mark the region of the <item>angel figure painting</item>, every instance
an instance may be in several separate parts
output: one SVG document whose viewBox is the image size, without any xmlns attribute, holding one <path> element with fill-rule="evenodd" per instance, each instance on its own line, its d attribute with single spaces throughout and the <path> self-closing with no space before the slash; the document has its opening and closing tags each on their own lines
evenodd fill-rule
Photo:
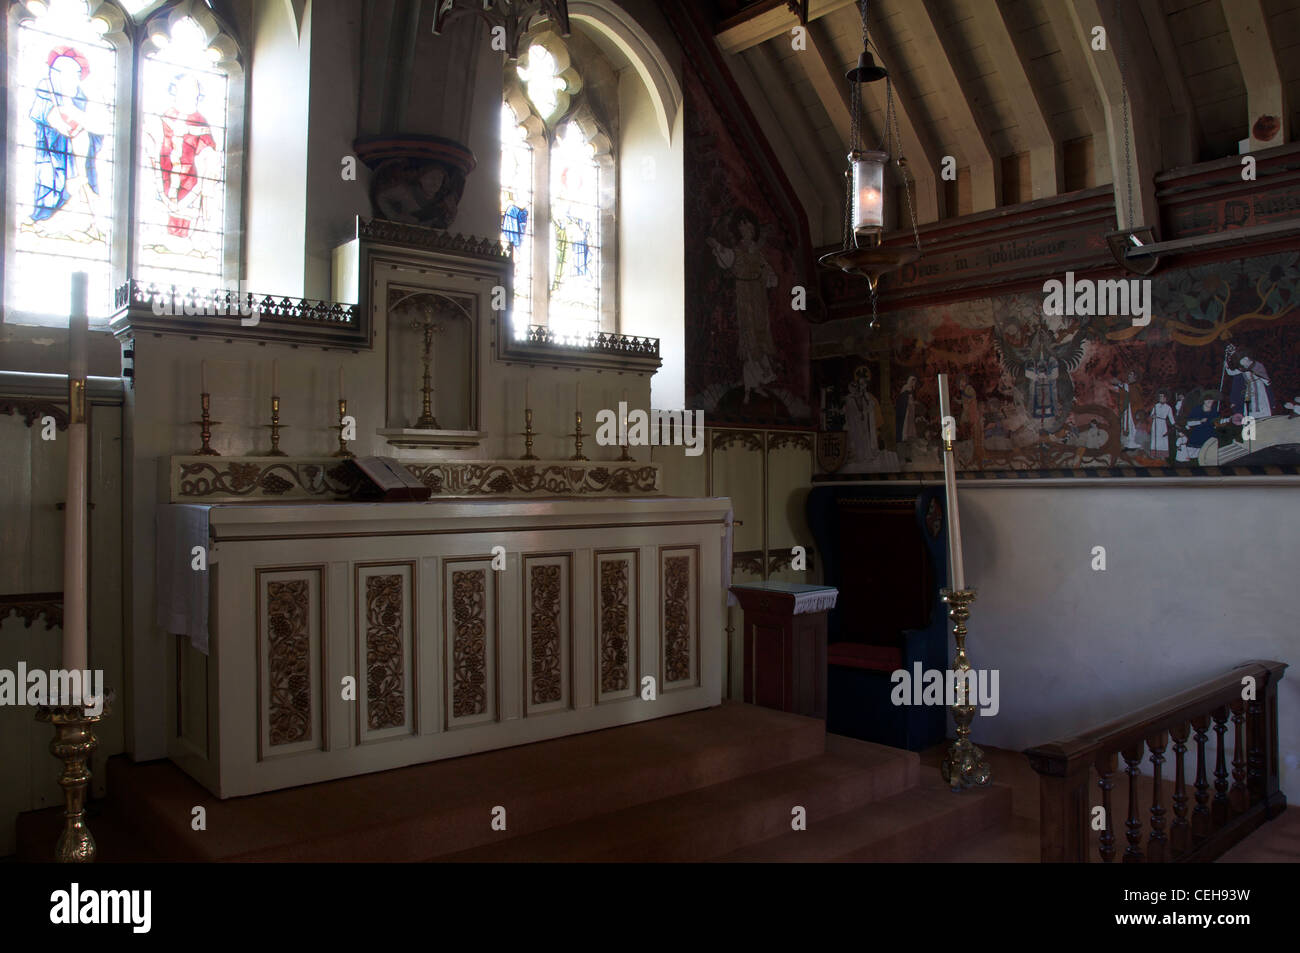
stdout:
<svg viewBox="0 0 1300 953">
<path fill-rule="evenodd" d="M 707 240 L 718 266 L 729 274 L 735 285 L 736 311 L 739 333 L 739 348 L 744 394 L 742 403 L 749 404 L 752 395 L 766 393 L 765 386 L 778 379 L 774 366 L 777 356 L 770 328 L 769 290 L 777 285 L 777 276 L 763 253 L 767 229 L 761 229 L 752 212 L 742 207 L 732 218 L 732 242 L 729 246 L 710 236 Z"/>
</svg>

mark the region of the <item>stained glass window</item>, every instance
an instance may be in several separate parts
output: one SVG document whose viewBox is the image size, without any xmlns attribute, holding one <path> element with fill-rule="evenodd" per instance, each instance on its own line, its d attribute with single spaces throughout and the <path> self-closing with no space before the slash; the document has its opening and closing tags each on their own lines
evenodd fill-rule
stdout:
<svg viewBox="0 0 1300 953">
<path fill-rule="evenodd" d="M 502 163 L 501 168 L 501 223 L 502 241 L 511 246 L 514 258 L 514 285 L 513 324 L 516 336 L 522 338 L 532 320 L 533 196 L 532 180 L 534 172 L 533 151 L 527 140 L 526 129 L 516 121 L 512 108 L 503 104 L 501 116 Z"/>
<path fill-rule="evenodd" d="M 600 230 L 599 169 L 591 146 L 576 123 L 570 122 L 560 128 L 551 151 L 550 211 L 551 219 L 549 327 L 558 334 L 581 336 L 600 331 Z"/>
<path fill-rule="evenodd" d="M 111 252 L 115 225 L 113 211 L 117 71 L 115 48 L 102 37 L 109 24 L 89 16 L 85 0 L 51 0 L 28 7 L 33 17 L 22 22 L 17 35 L 15 60 L 11 63 L 10 82 L 18 108 L 12 122 L 16 131 L 13 158 L 7 177 L 16 210 L 12 257 L 6 270 L 7 307 L 36 323 L 66 323 L 71 273 L 88 271 L 92 319 L 104 320 L 112 300 Z"/>
<path fill-rule="evenodd" d="M 141 102 L 142 130 L 139 165 L 136 275 L 146 281 L 209 288 L 218 284 L 223 271 L 228 76 L 211 65 L 221 56 L 208 48 L 201 26 L 188 17 L 176 22 L 169 34 L 155 34 L 151 39 L 162 48 L 148 54 L 142 62 Z"/>
<path fill-rule="evenodd" d="M 528 51 L 527 66 L 519 69 L 518 74 L 525 85 L 528 97 L 544 120 L 551 118 L 559 105 L 559 94 L 565 90 L 567 84 L 559 75 L 559 66 L 553 54 L 540 44 L 533 44 Z"/>
<path fill-rule="evenodd" d="M 595 118 L 585 105 L 570 106 L 570 97 L 582 88 L 581 78 L 568 63 L 567 49 L 552 38 L 530 45 L 525 64 L 514 71 L 520 84 L 510 101 L 531 109 L 531 126 L 544 125 L 547 135 L 530 138 L 511 105 L 502 110 L 501 240 L 514 248 L 515 262 L 514 336 L 525 337 L 529 324 L 543 324 L 563 338 L 583 340 L 602 328 L 602 224 L 607 222 L 611 210 L 602 205 L 614 191 L 600 180 L 604 172 L 591 136 L 583 131 L 594 128 Z M 534 259 L 534 240 L 545 242 Z M 545 273 L 537 274 L 535 265 L 544 262 Z"/>
</svg>

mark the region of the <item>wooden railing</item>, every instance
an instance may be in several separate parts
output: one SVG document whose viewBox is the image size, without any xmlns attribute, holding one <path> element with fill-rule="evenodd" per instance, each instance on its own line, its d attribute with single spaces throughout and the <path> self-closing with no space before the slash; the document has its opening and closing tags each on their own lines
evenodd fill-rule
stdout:
<svg viewBox="0 0 1300 953">
<path fill-rule="evenodd" d="M 1040 778 L 1040 841 L 1042 862 L 1089 862 L 1094 846 L 1100 861 L 1113 862 L 1116 852 L 1113 793 L 1118 762 L 1122 757 L 1128 790 L 1123 863 L 1211 861 L 1285 808 L 1286 799 L 1279 787 L 1277 685 L 1288 665 L 1274 661 L 1252 661 L 1180 694 L 1068 740 L 1046 744 L 1025 751 Z M 1163 774 L 1170 738 L 1173 750 L 1172 821 L 1168 824 Z M 1189 735 L 1195 747 L 1195 778 L 1190 796 L 1184 767 Z M 1149 833 L 1144 823 L 1140 788 L 1150 783 Z M 1152 774 L 1148 782 L 1140 780 L 1143 751 L 1149 751 Z M 1211 727 L 1217 737 L 1215 761 L 1211 766 L 1206 748 Z M 1099 795 L 1091 798 L 1089 788 L 1095 770 Z M 1228 746 L 1229 721 L 1233 738 L 1229 773 Z"/>
</svg>

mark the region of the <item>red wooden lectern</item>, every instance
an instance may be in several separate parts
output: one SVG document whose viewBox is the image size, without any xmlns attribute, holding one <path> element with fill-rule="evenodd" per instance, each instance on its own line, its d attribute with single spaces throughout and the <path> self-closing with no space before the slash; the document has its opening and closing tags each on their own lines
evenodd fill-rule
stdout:
<svg viewBox="0 0 1300 953">
<path fill-rule="evenodd" d="M 838 592 L 834 587 L 775 582 L 735 585 L 731 587 L 744 612 L 744 641 L 743 698 L 745 702 L 818 718 L 826 718 L 827 678 L 827 612 L 834 607 Z"/>
</svg>

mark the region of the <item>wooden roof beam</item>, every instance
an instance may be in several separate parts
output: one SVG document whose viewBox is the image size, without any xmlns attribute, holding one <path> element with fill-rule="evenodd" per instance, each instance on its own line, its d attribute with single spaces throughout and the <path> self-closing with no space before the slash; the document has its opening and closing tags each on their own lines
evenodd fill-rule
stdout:
<svg viewBox="0 0 1300 953">
<path fill-rule="evenodd" d="M 1177 54 L 1177 50 L 1160 0 L 1138 0 L 1143 20 L 1171 101 L 1172 113 L 1169 117 L 1164 142 L 1165 168 L 1195 164 L 1199 160 L 1201 140 L 1199 122 L 1190 91 Z"/>
<path fill-rule="evenodd" d="M 1109 151 L 1106 112 L 1090 67 L 1092 52 L 1087 44 L 1080 44 L 1073 16 L 1060 6 L 1048 7 L 1050 18 L 1048 25 L 1055 39 L 1071 81 L 1072 103 L 1082 110 L 1093 141 L 1093 182 L 1098 185 L 1112 182 L 1112 170 Z M 1069 0 L 1064 0 L 1067 7 Z"/>
<path fill-rule="evenodd" d="M 937 81 L 950 111 L 950 118 L 964 128 L 958 144 L 962 154 L 956 157 L 958 166 L 970 168 L 973 212 L 987 211 L 998 207 L 1001 199 L 1001 161 L 994 148 L 986 125 L 971 104 L 970 95 L 957 78 L 937 27 L 932 0 L 922 3 L 913 1 L 899 4 L 898 15 L 910 33 L 918 54 L 917 58 Z"/>
<path fill-rule="evenodd" d="M 716 40 L 720 48 L 727 53 L 738 53 L 756 46 L 783 34 L 790 35 L 791 30 L 799 24 L 799 20 L 784 0 L 778 0 L 767 4 L 757 4 L 750 10 L 745 11 L 719 25 Z M 856 6 L 855 0 L 809 0 L 809 23 L 845 7 Z"/>
<path fill-rule="evenodd" d="M 1287 143 L 1291 133 L 1285 85 L 1277 56 L 1270 38 L 1266 16 L 1260 0 L 1222 0 L 1221 4 L 1248 94 L 1249 148 L 1251 152 Z"/>
<path fill-rule="evenodd" d="M 1159 146 L 1159 111 L 1153 104 L 1154 93 L 1140 80 L 1141 71 L 1135 60 L 1130 32 L 1116 19 L 1113 3 L 1095 0 L 1072 0 L 1067 4 L 1075 32 L 1075 44 L 1084 51 L 1089 72 L 1103 104 L 1118 224 L 1123 229 L 1158 227 L 1159 217 L 1155 194 L 1154 176 L 1160 171 Z M 1123 113 L 1123 92 L 1125 88 L 1117 54 L 1121 45 L 1128 76 L 1129 124 L 1126 132 Z M 1106 39 L 1105 50 L 1093 50 L 1094 28 L 1104 27 Z M 1126 134 L 1129 145 L 1126 159 Z"/>
<path fill-rule="evenodd" d="M 1047 112 L 1036 86 L 1031 81 L 1025 66 L 1025 54 L 1017 46 L 997 0 L 968 0 L 976 36 L 987 46 L 1010 92 L 1010 108 L 1029 148 L 1032 199 L 1051 197 L 1064 191 L 1064 170 L 1062 145 L 1056 138 L 1048 121 Z"/>
<path fill-rule="evenodd" d="M 727 59 L 728 66 L 807 211 L 815 244 L 825 244 L 839 238 L 841 211 L 844 201 L 843 174 L 832 166 L 824 149 L 818 147 L 818 137 L 806 115 L 789 91 L 789 79 L 783 75 L 775 57 L 765 45 Z"/>
</svg>

